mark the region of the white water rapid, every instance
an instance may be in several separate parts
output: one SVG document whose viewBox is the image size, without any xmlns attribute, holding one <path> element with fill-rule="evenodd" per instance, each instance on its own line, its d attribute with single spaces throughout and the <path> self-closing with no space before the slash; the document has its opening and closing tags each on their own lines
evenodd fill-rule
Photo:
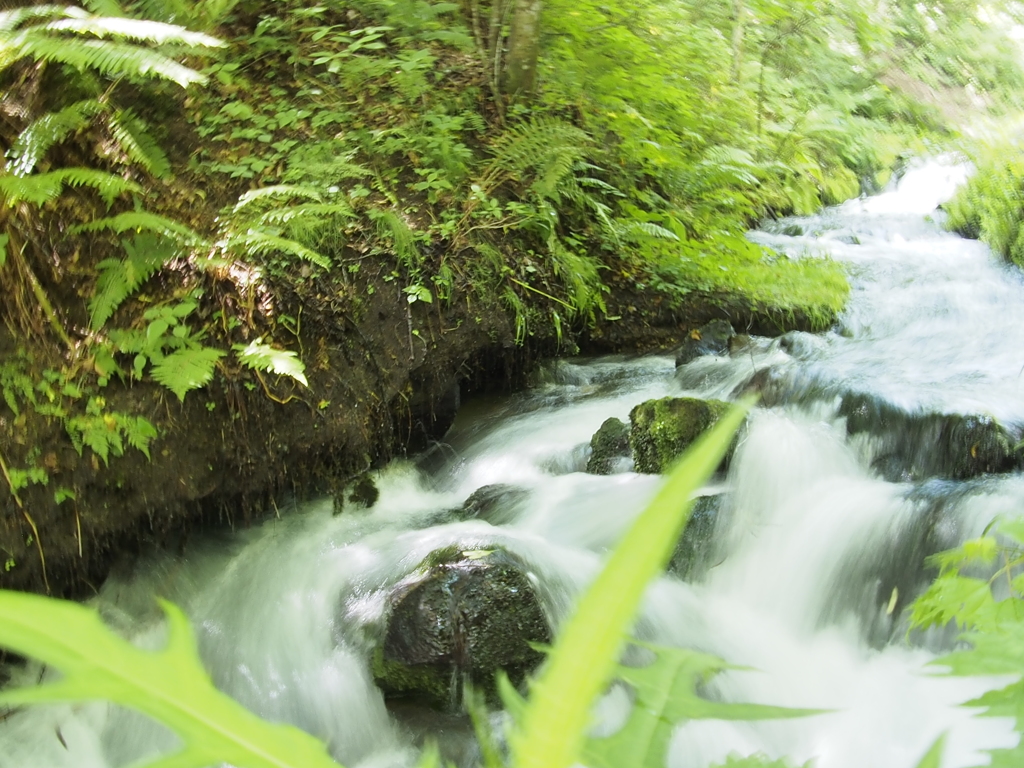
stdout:
<svg viewBox="0 0 1024 768">
<path fill-rule="evenodd" d="M 985 764 L 983 750 L 1017 743 L 1007 720 L 975 717 L 959 704 L 981 693 L 992 681 L 944 677 L 925 667 L 949 642 L 936 635 L 907 641 L 900 613 L 931 574 L 918 566 L 923 556 L 980 532 L 993 517 L 1024 511 L 1024 476 L 1010 472 L 957 481 L 929 476 L 886 456 L 894 442 L 869 430 L 851 436 L 839 402 L 849 392 L 906 412 L 994 416 L 1008 425 L 1024 425 L 1024 283 L 1017 272 L 1000 265 L 985 247 L 945 233 L 928 217 L 964 177 L 963 167 L 933 162 L 909 173 L 894 190 L 810 217 L 779 222 L 752 237 L 796 258 L 826 251 L 849 267 L 854 291 L 839 328 L 825 335 L 791 334 L 780 340 L 754 339 L 740 355 L 699 358 L 678 370 L 667 357 L 558 362 L 532 390 L 507 400 L 469 403 L 445 445 L 419 464 L 397 463 L 379 475 L 380 499 L 371 510 L 333 515 L 330 500 L 304 505 L 251 531 L 190 542 L 182 556 L 153 553 L 110 577 L 96 601 L 113 624 L 143 644 L 159 645 L 162 629 L 154 593 L 183 605 L 198 630 L 202 654 L 218 686 L 264 717 L 294 723 L 326 741 L 335 758 L 350 768 L 388 768 L 415 764 L 417 728 L 439 735 L 451 755 L 473 762 L 465 724 L 445 717 L 395 720 L 369 675 L 366 630 L 380 617 L 385 593 L 434 549 L 453 543 L 466 550 L 502 545 L 528 563 L 546 611 L 557 626 L 616 540 L 659 486 L 660 478 L 625 471 L 603 477 L 584 473 L 588 443 L 601 423 L 646 399 L 674 395 L 726 398 L 761 368 L 775 371 L 777 402 L 755 412 L 727 477 L 707 492 L 718 497 L 713 546 L 703 574 L 688 583 L 668 575 L 650 589 L 637 631 L 645 640 L 708 651 L 751 670 L 728 672 L 711 687 L 722 699 L 830 710 L 827 714 L 780 722 L 693 721 L 676 730 L 666 768 L 703 768 L 732 754 L 762 753 L 824 768 L 912 768 L 941 732 L 950 732 L 942 768 Z M 0 722 L 0 768 L 117 768 L 174 745 L 174 737 L 141 718 L 102 704 L 17 711 Z M 529 491 L 498 526 L 479 520 L 446 523 L 443 512 L 460 506 L 475 489 L 499 482 Z"/>
</svg>

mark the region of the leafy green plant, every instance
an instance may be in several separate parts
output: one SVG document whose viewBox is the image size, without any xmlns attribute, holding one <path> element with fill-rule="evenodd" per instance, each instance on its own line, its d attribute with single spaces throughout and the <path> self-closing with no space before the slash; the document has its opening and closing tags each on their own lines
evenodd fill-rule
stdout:
<svg viewBox="0 0 1024 768">
<path fill-rule="evenodd" d="M 65 421 L 65 427 L 77 452 L 81 455 L 84 447 L 88 447 L 107 465 L 111 454 L 122 457 L 124 450 L 124 441 L 150 458 L 149 444 L 158 434 L 156 428 L 146 418 L 105 410 L 106 402 L 104 398 L 95 395 L 88 401 L 83 414 L 71 416 Z"/>
<path fill-rule="evenodd" d="M 338 768 L 321 742 L 294 727 L 265 722 L 213 687 L 198 656 L 195 639 L 184 613 L 170 603 L 161 603 L 167 620 L 168 638 L 163 651 L 144 651 L 123 640 L 106 627 L 95 610 L 71 603 L 0 589 L 0 646 L 39 660 L 63 675 L 58 681 L 32 687 L 0 690 L 0 706 L 58 702 L 82 702 L 99 698 L 140 711 L 170 728 L 183 740 L 182 749 L 144 764 L 146 768 L 202 768 L 225 762 L 243 768 Z"/>
<path fill-rule="evenodd" d="M 939 569 L 939 575 L 930 587 L 912 605 L 910 626 L 920 628 L 952 624 L 965 633 L 960 638 L 970 646 L 937 660 L 933 663 L 953 675 L 1014 675 L 1018 680 L 1006 686 L 989 692 L 964 704 L 984 708 L 987 716 L 1008 716 L 1014 718 L 1017 730 L 1024 733 L 1024 712 L 1021 707 L 1024 696 L 1024 652 L 1019 639 L 1024 635 L 1024 519 L 1002 519 L 994 522 L 982 536 L 965 542 L 957 548 L 933 555 L 928 562 Z M 1019 765 L 1024 757 L 1024 742 L 1013 748 L 990 750 L 993 768 L 1008 768 Z"/>
</svg>

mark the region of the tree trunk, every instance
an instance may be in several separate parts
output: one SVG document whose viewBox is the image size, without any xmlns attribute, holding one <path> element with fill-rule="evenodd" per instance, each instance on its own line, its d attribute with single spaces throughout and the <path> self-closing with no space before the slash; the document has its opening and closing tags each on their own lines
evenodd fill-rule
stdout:
<svg viewBox="0 0 1024 768">
<path fill-rule="evenodd" d="M 512 96 L 529 94 L 534 90 L 540 45 L 540 18 L 543 4 L 542 0 L 516 0 L 512 15 L 504 79 L 504 92 Z"/>
<path fill-rule="evenodd" d="M 740 78 L 743 60 L 746 9 L 744 0 L 734 0 L 734 23 L 732 37 L 732 62 L 731 75 L 734 83 L 738 83 Z"/>
</svg>

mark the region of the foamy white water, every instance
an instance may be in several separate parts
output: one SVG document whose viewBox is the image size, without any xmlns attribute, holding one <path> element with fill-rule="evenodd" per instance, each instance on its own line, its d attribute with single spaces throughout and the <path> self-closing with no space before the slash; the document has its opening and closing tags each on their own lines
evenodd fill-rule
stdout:
<svg viewBox="0 0 1024 768">
<path fill-rule="evenodd" d="M 430 551 L 454 542 L 466 550 L 502 545 L 528 562 L 547 613 L 556 625 L 600 567 L 608 550 L 656 491 L 661 480 L 627 471 L 604 477 L 584 474 L 588 440 L 607 417 L 625 418 L 637 402 L 668 395 L 727 397 L 759 368 L 772 365 L 812 395 L 755 413 L 727 477 L 713 490 L 721 493 L 711 568 L 696 584 L 663 577 L 648 593 L 637 633 L 647 640 L 708 651 L 752 670 L 727 672 L 710 687 L 721 699 L 826 709 L 828 714 L 783 722 L 694 721 L 676 729 L 666 768 L 702 768 L 734 752 L 813 761 L 818 768 L 913 768 L 937 735 L 950 732 L 943 768 L 959 768 L 986 762 L 982 750 L 1017 743 L 1007 720 L 975 717 L 959 704 L 981 693 L 991 681 L 940 676 L 926 666 L 935 654 L 905 642 L 899 616 L 910 596 L 902 592 L 893 614 L 886 612 L 894 588 L 920 586 L 922 550 L 977 534 L 995 516 L 1024 508 L 1024 479 L 1016 474 L 971 481 L 887 482 L 871 469 L 871 441 L 849 437 L 835 406 L 839 392 L 858 391 L 910 409 L 995 415 L 1011 424 L 1024 423 L 1024 283 L 980 246 L 947 234 L 926 218 L 964 176 L 959 166 L 931 164 L 909 174 L 894 191 L 798 221 L 804 235 L 760 233 L 754 237 L 796 257 L 824 249 L 851 266 L 853 294 L 839 330 L 819 337 L 796 335 L 788 346 L 762 339 L 740 357 L 699 359 L 676 372 L 670 357 L 557 363 L 541 385 L 474 419 L 467 408 L 449 439 L 449 462 L 430 473 L 398 463 L 380 475 L 381 498 L 373 510 L 333 516 L 331 502 L 311 503 L 248 532 L 191 543 L 184 557 L 155 553 L 108 580 L 98 602 L 114 624 L 143 644 L 159 645 L 162 625 L 151 595 L 165 596 L 184 606 L 198 629 L 203 657 L 218 685 L 264 717 L 293 723 L 324 739 L 342 764 L 370 768 L 414 765 L 417 755 L 413 736 L 391 716 L 368 671 L 371 629 L 382 618 L 385 591 L 409 574 Z M 27 710 L 0 722 L 0 768 L 116 768 L 174 746 L 174 737 L 139 717 L 96 704 Z M 498 527 L 482 521 L 444 522 L 443 512 L 458 506 L 476 489 L 495 482 L 513 484 L 529 494 Z M 465 735 L 449 727 L 441 737 L 455 743 Z M 603 709 L 621 715 L 622 704 L 612 697 Z M 449 749 L 472 764 L 472 750 Z"/>
</svg>

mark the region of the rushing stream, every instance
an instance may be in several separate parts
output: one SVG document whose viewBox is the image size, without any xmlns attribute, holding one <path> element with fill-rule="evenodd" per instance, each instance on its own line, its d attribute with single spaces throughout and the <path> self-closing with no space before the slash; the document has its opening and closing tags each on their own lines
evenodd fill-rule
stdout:
<svg viewBox="0 0 1024 768">
<path fill-rule="evenodd" d="M 445 443 L 418 463 L 393 464 L 379 476 L 380 499 L 370 511 L 334 515 L 331 501 L 309 504 L 251 531 L 189 543 L 184 557 L 154 554 L 110 577 L 98 601 L 109 620 L 144 644 L 159 645 L 162 628 L 153 593 L 184 605 L 197 628 L 203 657 L 218 685 L 264 717 L 292 722 L 324 739 L 337 759 L 347 766 L 402 766 L 414 763 L 416 730 L 439 734 L 451 755 L 473 755 L 464 725 L 455 718 L 394 717 L 369 675 L 366 629 L 381 618 L 385 594 L 433 550 L 453 543 L 468 551 L 502 545 L 528 563 L 546 613 L 557 625 L 618 537 L 659 486 L 659 478 L 625 471 L 603 477 L 584 473 L 590 437 L 607 417 L 622 418 L 642 400 L 669 395 L 727 398 L 762 369 L 771 369 L 764 407 L 755 412 L 726 479 L 706 492 L 719 497 L 712 556 L 693 583 L 666 576 L 650 590 L 636 632 L 646 640 L 704 650 L 751 669 L 726 673 L 711 688 L 725 700 L 827 709 L 828 714 L 782 722 L 693 721 L 676 730 L 667 768 L 702 768 L 734 752 L 813 761 L 818 768 L 912 768 L 939 734 L 949 730 L 944 768 L 987 762 L 981 750 L 1016 743 L 1007 720 L 977 717 L 958 704 L 979 694 L 991 681 L 943 677 L 925 667 L 950 641 L 941 633 L 907 638 L 901 611 L 930 574 L 919 567 L 921 556 L 978 534 L 993 517 L 1024 511 L 1024 480 L 1019 473 L 990 474 L 960 481 L 933 476 L 934 428 L 892 417 L 901 434 L 871 422 L 880 402 L 892 413 L 993 416 L 1009 425 L 1024 425 L 1024 282 L 980 245 L 944 233 L 928 216 L 965 176 L 963 167 L 932 163 L 909 173 L 893 191 L 806 218 L 778 222 L 754 238 L 795 257 L 826 251 L 849 266 L 854 291 L 840 327 L 825 335 L 791 334 L 777 341 L 756 338 L 733 356 L 699 358 L 677 370 L 671 357 L 558 362 L 530 391 L 510 399 L 469 403 Z M 97 704 L 17 712 L 0 724 L 0 768 L 115 768 L 174 745 L 174 737 L 138 716 Z M 509 483 L 530 492 L 496 525 L 480 520 L 447 523 L 443 511 L 459 507 L 478 487 Z M 852 435 L 847 422 L 856 416 L 867 427 Z"/>
</svg>

